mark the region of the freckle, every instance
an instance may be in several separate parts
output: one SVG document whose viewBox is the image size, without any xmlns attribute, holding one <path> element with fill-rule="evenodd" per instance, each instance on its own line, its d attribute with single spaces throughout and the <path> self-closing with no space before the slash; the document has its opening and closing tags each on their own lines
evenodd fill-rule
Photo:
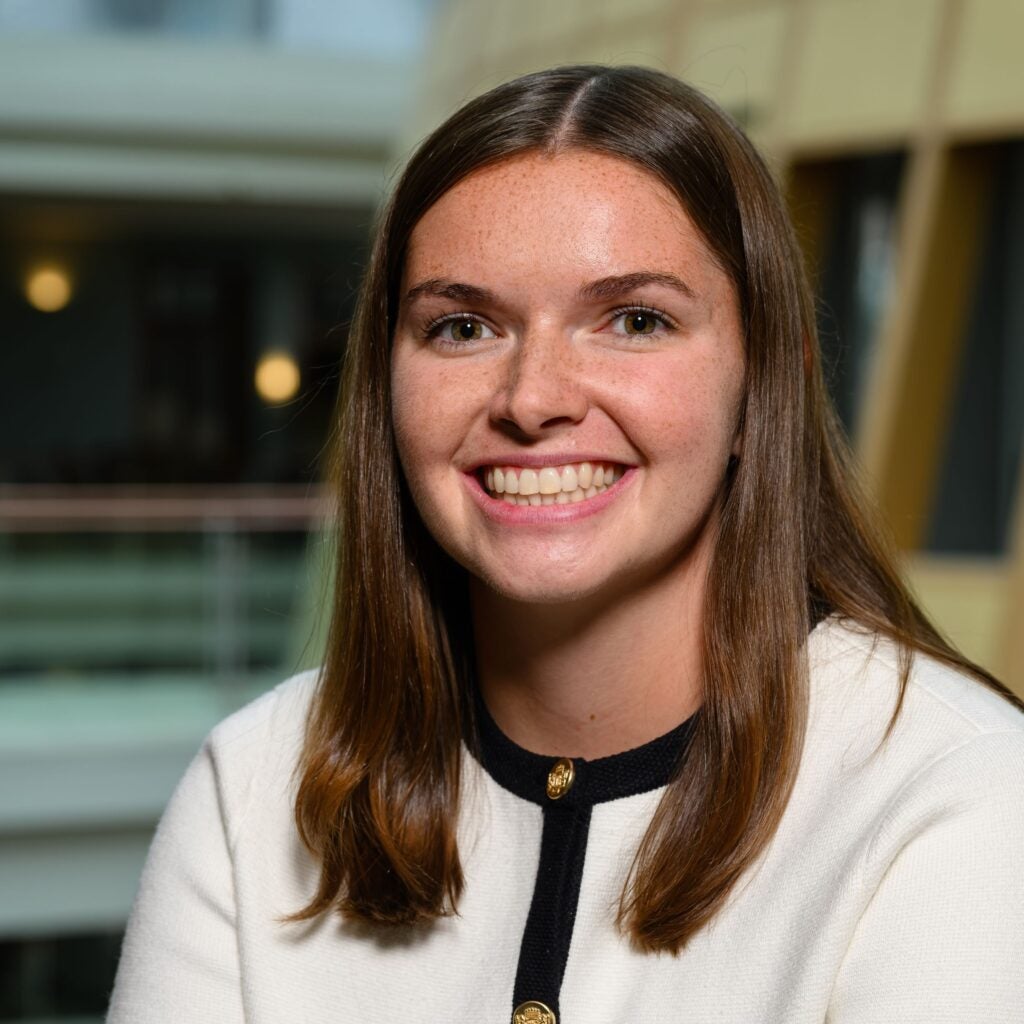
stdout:
<svg viewBox="0 0 1024 1024">
<path fill-rule="evenodd" d="M 596 715 L 592 713 L 591 713 L 589 717 L 590 721 L 594 721 L 596 719 Z"/>
</svg>

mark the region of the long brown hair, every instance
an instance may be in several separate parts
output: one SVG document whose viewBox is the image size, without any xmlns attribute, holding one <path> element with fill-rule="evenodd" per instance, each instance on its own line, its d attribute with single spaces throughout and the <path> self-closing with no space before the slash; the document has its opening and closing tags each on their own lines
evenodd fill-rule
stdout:
<svg viewBox="0 0 1024 1024">
<path fill-rule="evenodd" d="M 346 917 L 389 924 L 422 922 L 454 911 L 463 883 L 456 838 L 462 740 L 472 732 L 472 651 L 465 576 L 427 535 L 403 483 L 391 427 L 390 353 L 406 247 L 415 224 L 437 199 L 474 170 L 517 154 L 576 147 L 624 158 L 654 174 L 674 192 L 735 284 L 744 326 L 747 364 L 743 453 L 731 476 L 707 584 L 703 636 L 703 705 L 686 755 L 641 843 L 620 900 L 619 923 L 641 949 L 678 951 L 711 917 L 772 836 L 788 799 L 801 750 L 807 702 L 805 641 L 815 609 L 828 610 L 898 642 L 902 651 L 899 712 L 913 651 L 923 651 L 1007 692 L 943 641 L 913 600 L 854 480 L 846 448 L 824 388 L 809 285 L 784 204 L 765 164 L 739 128 L 703 95 L 665 74 L 637 67 L 568 66 L 521 77 L 467 104 L 429 137 L 408 163 L 382 216 L 347 351 L 337 419 L 334 474 L 339 505 L 335 598 L 326 659 L 310 714 L 295 811 L 299 833 L 321 866 L 318 890 L 297 918 L 310 918 L 335 906 Z"/>
</svg>

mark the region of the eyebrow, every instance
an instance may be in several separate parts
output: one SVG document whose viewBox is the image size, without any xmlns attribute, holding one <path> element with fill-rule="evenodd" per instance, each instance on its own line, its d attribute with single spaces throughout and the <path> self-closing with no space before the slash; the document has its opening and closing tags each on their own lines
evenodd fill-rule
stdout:
<svg viewBox="0 0 1024 1024">
<path fill-rule="evenodd" d="M 680 278 L 670 273 L 649 271 L 639 271 L 627 274 L 607 276 L 583 286 L 579 292 L 581 298 L 588 301 L 607 300 L 650 285 L 668 287 L 690 298 L 696 297 L 693 289 Z M 498 304 L 497 296 L 489 290 L 475 285 L 438 278 L 432 278 L 417 284 L 406 293 L 405 302 L 410 303 L 423 296 L 446 298 L 456 301 L 477 304 Z"/>
<path fill-rule="evenodd" d="M 472 303 L 496 303 L 497 297 L 489 290 L 470 284 L 435 278 L 421 282 L 409 290 L 405 296 L 406 302 L 411 302 L 424 295 L 450 299 L 456 301 Z"/>
<path fill-rule="evenodd" d="M 690 298 L 696 297 L 693 289 L 680 278 L 670 273 L 647 271 L 640 271 L 632 273 L 605 277 L 584 286 L 580 291 L 581 297 L 590 300 L 600 300 L 612 298 L 649 285 L 656 285 L 670 288 Z"/>
</svg>

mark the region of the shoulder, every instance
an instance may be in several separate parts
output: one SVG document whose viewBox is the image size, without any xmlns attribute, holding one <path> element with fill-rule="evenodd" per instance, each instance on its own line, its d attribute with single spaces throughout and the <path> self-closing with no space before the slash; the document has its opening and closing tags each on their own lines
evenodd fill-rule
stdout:
<svg viewBox="0 0 1024 1024">
<path fill-rule="evenodd" d="M 241 1021 L 244 1016 L 241 997 L 244 982 L 238 960 L 238 935 L 248 920 L 260 923 L 301 906 L 307 898 L 299 880 L 306 883 L 291 819 L 289 790 L 304 732 L 306 712 L 316 686 L 317 672 L 293 677 L 225 719 L 211 731 L 171 797 L 153 839 L 126 934 L 109 1017 L 110 1021 L 191 1020 Z"/>
<path fill-rule="evenodd" d="M 862 717 L 891 716 L 898 693 L 901 665 L 896 643 L 854 623 L 832 617 L 824 621 L 812 632 L 808 645 L 812 705 L 835 704 L 849 712 L 853 703 Z M 917 652 L 912 653 L 902 718 L 937 731 L 952 742 L 990 733 L 1008 732 L 1024 737 L 1024 714 L 1007 699 L 970 675 Z"/>
<path fill-rule="evenodd" d="M 915 805 L 925 815 L 944 804 L 953 809 L 965 800 L 1024 804 L 1024 714 L 1007 699 L 970 675 L 923 655 L 913 653 L 902 709 L 887 736 L 899 692 L 900 660 L 897 645 L 853 624 L 829 618 L 812 633 L 808 646 L 810 705 L 804 767 L 813 774 L 825 775 L 854 791 L 859 784 L 868 788 L 878 802 L 874 810 L 882 815 Z"/>
<path fill-rule="evenodd" d="M 319 680 L 319 670 L 313 669 L 293 676 L 252 701 L 220 722 L 210 733 L 208 743 L 221 752 L 242 757 L 255 747 L 260 748 L 268 735 L 273 735 L 283 742 L 302 735 L 308 710 Z"/>
<path fill-rule="evenodd" d="M 806 845 L 833 871 L 819 888 L 828 893 L 833 916 L 843 926 L 843 955 L 828 1014 L 830 1020 L 906 1020 L 1009 1021 L 1024 989 L 1018 953 L 1024 936 L 1024 863 L 1019 855 L 1024 838 L 1024 715 L 1010 701 L 966 673 L 918 653 L 911 658 L 902 710 L 887 734 L 899 691 L 901 667 L 897 645 L 855 626 L 830 620 L 813 633 L 809 645 L 811 708 L 798 786 L 804 785 L 798 827 L 786 849 L 790 860 Z"/>
<path fill-rule="evenodd" d="M 223 817 L 231 840 L 236 837 L 253 804 L 258 804 L 263 814 L 273 806 L 290 807 L 292 787 L 304 740 L 307 716 L 319 679 L 319 670 L 312 670 L 291 677 L 223 720 L 208 735 L 196 760 L 208 764 L 213 774 Z"/>
</svg>

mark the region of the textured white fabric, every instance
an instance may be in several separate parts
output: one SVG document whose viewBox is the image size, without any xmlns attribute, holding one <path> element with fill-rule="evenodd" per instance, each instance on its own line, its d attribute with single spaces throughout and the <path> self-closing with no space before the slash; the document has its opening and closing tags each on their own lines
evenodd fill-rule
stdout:
<svg viewBox="0 0 1024 1024">
<path fill-rule="evenodd" d="M 614 908 L 628 864 L 661 790 L 594 807 L 575 928 L 561 994 L 561 1024 L 694 1022 L 828 1024 L 1000 1024 L 1024 1020 L 1024 716 L 979 684 L 926 659 L 917 658 L 903 712 L 891 739 L 878 748 L 893 706 L 897 674 L 894 648 L 828 619 L 810 637 L 811 697 L 809 728 L 796 785 L 777 835 L 718 917 L 678 957 L 636 954 L 613 927 Z M 108 1020 L 112 1024 L 290 1024 L 294 1022 L 507 1022 L 519 947 L 533 889 L 542 824 L 540 809 L 502 789 L 466 756 L 469 787 L 460 824 L 460 847 L 468 880 L 459 915 L 422 930 L 380 934 L 329 917 L 301 927 L 278 920 L 303 905 L 312 892 L 317 871 L 297 839 L 292 821 L 293 772 L 314 677 L 305 674 L 282 685 L 216 727 L 185 776 L 159 825 L 130 922 Z"/>
</svg>

